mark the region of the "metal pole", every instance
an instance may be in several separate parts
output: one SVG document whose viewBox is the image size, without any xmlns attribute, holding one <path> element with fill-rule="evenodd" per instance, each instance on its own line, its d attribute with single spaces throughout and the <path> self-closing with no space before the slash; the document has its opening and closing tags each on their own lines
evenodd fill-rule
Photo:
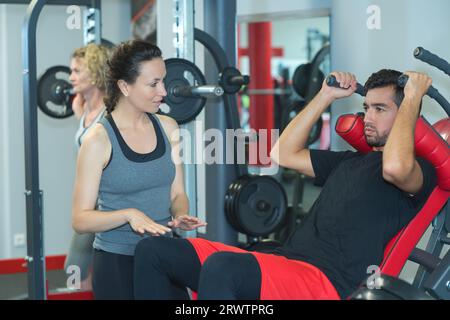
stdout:
<svg viewBox="0 0 450 320">
<path fill-rule="evenodd" d="M 38 18 L 41 11 L 47 0 L 33 0 L 30 4 L 27 10 L 22 30 L 23 66 L 23 91 L 24 111 L 25 165 L 26 187 L 25 193 L 26 199 L 27 248 L 28 278 L 28 295 L 29 299 L 37 299 L 42 300 L 46 299 L 45 266 L 45 262 L 43 244 L 43 226 L 42 211 L 39 188 L 39 166 L 38 143 L 37 100 L 37 80 L 36 59 L 36 30 Z"/>
<path fill-rule="evenodd" d="M 101 7 L 100 0 L 91 0 L 91 2 L 85 10 L 83 17 L 83 32 L 84 44 L 85 46 L 90 43 L 101 44 Z"/>
<path fill-rule="evenodd" d="M 73 4 L 90 6 L 96 9 L 100 10 L 100 0 L 33 0 L 28 6 L 22 28 L 22 47 L 23 55 L 22 59 L 23 71 L 24 128 L 25 168 L 25 177 L 26 191 L 25 189 L 26 205 L 27 247 L 27 254 L 26 258 L 28 269 L 28 295 L 29 299 L 38 300 L 42 300 L 46 299 L 45 258 L 44 253 L 43 206 L 43 192 L 39 188 L 39 164 L 37 100 L 36 33 L 38 19 L 44 5 L 69 5 Z M 99 22 L 97 28 L 101 28 Z"/>
<path fill-rule="evenodd" d="M 195 21 L 194 20 L 194 0 L 174 0 L 175 24 L 175 31 L 176 37 L 175 42 L 177 57 L 185 59 L 195 63 L 194 30 Z M 196 156 L 196 147 L 197 135 L 195 121 L 191 121 L 181 127 L 189 131 L 192 137 L 190 145 L 186 145 L 184 140 L 183 143 L 183 150 L 190 150 L 191 157 L 187 160 L 192 160 L 192 163 L 184 163 L 184 177 L 186 193 L 189 200 L 189 214 L 193 216 L 197 216 L 197 170 L 196 165 L 197 161 Z M 197 230 L 181 232 L 183 237 L 197 237 Z"/>
<path fill-rule="evenodd" d="M 208 196 L 206 199 L 206 211 L 208 214 L 206 234 L 201 236 L 207 239 L 226 243 L 230 245 L 238 245 L 238 239 L 237 232 L 231 227 L 226 219 L 224 211 L 224 197 L 229 185 L 238 178 L 237 168 L 235 164 L 212 164 L 206 166 L 206 190 L 208 190 Z M 235 66 L 237 53 L 236 46 L 236 0 L 204 0 L 204 11 L 205 31 L 220 44 L 223 50 L 219 50 L 214 54 L 221 54 L 220 51 L 224 51 L 226 56 L 222 60 L 227 60 L 230 66 Z M 227 96 L 222 99 L 208 99 L 205 109 L 205 130 L 212 128 L 220 130 L 225 138 L 226 136 L 226 129 L 232 129 L 227 127 L 227 122 L 232 126 L 239 126 L 239 122 L 238 118 L 231 118 L 227 121 L 227 116 L 231 117 L 236 110 L 226 110 L 226 107 L 232 108 L 236 108 L 236 103 L 230 103 L 232 99 L 236 99 L 236 96 L 230 97 Z M 218 71 L 225 67 L 220 65 L 219 61 L 214 61 L 215 57 L 205 54 L 205 76 L 208 84 L 217 82 L 218 76 Z M 224 148 L 225 152 L 234 152 L 234 146 L 229 146 L 228 147 L 224 138 Z M 227 103 L 223 103 L 226 99 Z M 226 150 L 227 146 L 230 150 Z"/>
</svg>

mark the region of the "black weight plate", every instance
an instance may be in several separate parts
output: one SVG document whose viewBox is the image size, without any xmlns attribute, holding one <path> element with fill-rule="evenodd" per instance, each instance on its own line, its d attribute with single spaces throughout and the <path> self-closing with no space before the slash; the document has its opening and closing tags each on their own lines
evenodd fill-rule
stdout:
<svg viewBox="0 0 450 320">
<path fill-rule="evenodd" d="M 311 71 L 312 66 L 311 63 L 307 63 L 301 65 L 296 68 L 292 77 L 292 86 L 296 93 L 305 99 L 308 92 L 309 83 L 310 79 Z"/>
<path fill-rule="evenodd" d="M 229 186 L 227 191 L 225 195 L 224 208 L 225 214 L 228 221 L 234 228 L 235 226 L 232 208 L 232 204 L 234 200 L 234 193 L 235 189 L 236 181 Z"/>
<path fill-rule="evenodd" d="M 219 84 L 223 89 L 225 93 L 229 94 L 233 94 L 237 92 L 241 89 L 241 85 L 232 84 L 228 81 L 233 77 L 238 76 L 242 76 L 239 70 L 233 67 L 225 67 L 219 76 Z"/>
<path fill-rule="evenodd" d="M 284 219 L 286 207 L 284 199 L 284 191 L 275 180 L 269 177 L 254 177 L 241 191 L 238 198 L 238 206 L 236 211 L 238 222 L 245 233 L 254 236 L 260 236 L 267 235 L 274 231 Z"/>
<path fill-rule="evenodd" d="M 229 223 L 239 232 L 243 232 L 239 225 L 237 221 L 235 211 L 236 213 L 236 196 L 239 192 L 239 191 L 245 183 L 249 179 L 249 175 L 242 176 L 232 183 L 230 185 L 225 195 L 225 202 L 224 207 L 226 216 Z"/>
<path fill-rule="evenodd" d="M 179 124 L 183 124 L 192 121 L 202 110 L 206 102 L 206 98 L 202 97 L 181 97 L 173 95 L 173 90 L 178 86 L 198 86 L 205 85 L 206 81 L 202 73 L 198 67 L 188 60 L 176 58 L 165 59 L 166 71 L 166 77 L 164 80 L 167 95 L 164 99 L 164 103 L 167 105 L 167 109 L 163 106 L 159 111 L 160 114 L 164 114 L 169 116 L 176 120 Z"/>
<path fill-rule="evenodd" d="M 240 179 L 238 179 L 230 185 L 225 196 L 225 213 L 227 218 L 229 222 L 234 228 L 238 230 L 239 226 L 237 225 L 236 218 L 234 212 L 235 197 L 237 190 L 240 186 Z"/>
<path fill-rule="evenodd" d="M 283 188 L 274 178 L 267 176 L 254 176 L 246 182 L 236 196 L 236 201 L 235 214 L 240 228 L 247 234 L 251 236 L 265 236 L 276 230 L 284 220 L 286 214 L 287 204 L 287 198 Z"/>
<path fill-rule="evenodd" d="M 240 195 L 242 191 L 247 185 L 250 180 L 251 182 L 251 178 L 249 175 L 245 175 L 241 177 L 240 177 L 235 186 L 233 197 L 233 202 L 231 203 L 232 207 L 231 208 L 233 215 L 233 220 L 237 230 L 242 233 L 246 233 L 246 229 L 242 227 L 241 223 L 240 223 L 238 215 L 239 205 L 239 201 Z"/>
<path fill-rule="evenodd" d="M 308 102 L 312 100 L 320 90 L 322 86 L 323 82 L 325 78 L 324 75 L 320 69 L 315 69 L 311 72 L 310 76 L 309 85 L 305 96 L 305 100 Z"/>
<path fill-rule="evenodd" d="M 311 64 L 309 75 L 309 84 L 306 92 L 304 97 L 307 103 L 312 100 L 315 95 L 319 92 L 322 86 L 323 81 L 325 77 L 324 74 L 320 68 L 322 64 L 327 60 L 330 61 L 330 47 L 328 43 L 320 49 L 314 57 L 310 64 Z"/>
<path fill-rule="evenodd" d="M 294 100 L 289 106 L 283 109 L 281 119 L 282 117 L 282 121 L 281 125 L 282 127 L 282 132 L 286 128 L 289 123 L 305 106 L 305 100 Z M 322 118 L 320 117 L 311 130 L 308 139 L 307 144 L 308 146 L 316 142 L 319 138 L 322 130 L 323 122 Z"/>
<path fill-rule="evenodd" d="M 54 118 L 65 118 L 73 115 L 72 104 L 72 97 L 67 92 L 72 87 L 69 81 L 70 72 L 70 68 L 65 66 L 55 66 L 46 70 L 43 75 L 39 78 L 37 86 L 38 100 L 38 106 L 47 115 Z"/>
</svg>

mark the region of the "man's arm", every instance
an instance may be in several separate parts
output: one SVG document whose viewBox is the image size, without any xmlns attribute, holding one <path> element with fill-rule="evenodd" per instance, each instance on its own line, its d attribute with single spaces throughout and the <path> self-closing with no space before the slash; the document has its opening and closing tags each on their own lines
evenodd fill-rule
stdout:
<svg viewBox="0 0 450 320">
<path fill-rule="evenodd" d="M 330 87 L 323 82 L 321 90 L 313 99 L 289 124 L 284 130 L 281 136 L 272 149 L 270 155 L 272 160 L 284 167 L 294 169 L 306 175 L 313 177 L 315 176 L 312 164 L 309 150 L 306 146 L 310 131 L 321 115 L 332 102 L 337 99 L 350 96 L 356 89 L 356 80 L 354 75 L 349 73 L 335 72 L 332 73 L 340 84 L 341 88 Z"/>
<path fill-rule="evenodd" d="M 400 106 L 395 120 L 383 151 L 383 178 L 387 181 L 393 184 L 403 191 L 414 194 L 418 193 L 421 189 L 423 184 L 423 173 L 419 163 L 415 160 L 414 145 L 414 131 L 416 122 L 419 115 L 420 104 L 423 97 L 430 86 L 432 81 L 427 75 L 413 72 L 404 72 L 410 77 L 404 89 L 404 98 Z"/>
</svg>

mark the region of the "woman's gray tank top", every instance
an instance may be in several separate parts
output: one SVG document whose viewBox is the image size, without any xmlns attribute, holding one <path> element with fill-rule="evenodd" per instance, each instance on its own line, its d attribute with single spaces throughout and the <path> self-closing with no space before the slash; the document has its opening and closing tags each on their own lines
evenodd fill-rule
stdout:
<svg viewBox="0 0 450 320">
<path fill-rule="evenodd" d="M 105 127 L 112 145 L 111 157 L 106 167 L 103 171 L 99 187 L 98 204 L 98 211 L 111 211 L 132 208 L 140 210 L 157 223 L 165 225 L 171 220 L 170 208 L 171 204 L 170 196 L 171 186 L 175 176 L 175 167 L 171 155 L 171 145 L 157 116 L 148 114 L 156 133 L 157 143 L 155 150 L 147 154 L 139 154 L 130 149 L 122 137 L 110 113 L 101 119 L 100 123 Z M 94 248 L 113 253 L 128 255 L 134 255 L 135 247 L 140 240 L 149 235 L 142 236 L 134 232 L 128 223 L 117 228 L 105 232 L 95 233 Z"/>
<path fill-rule="evenodd" d="M 82 143 L 84 137 L 99 120 L 103 117 L 105 109 L 105 107 L 102 108 L 102 109 L 96 117 L 88 127 L 84 126 L 86 116 L 86 112 L 83 113 L 81 118 L 79 122 L 79 126 L 77 131 L 75 135 L 75 144 L 77 148 L 77 150 L 79 149 Z"/>
</svg>

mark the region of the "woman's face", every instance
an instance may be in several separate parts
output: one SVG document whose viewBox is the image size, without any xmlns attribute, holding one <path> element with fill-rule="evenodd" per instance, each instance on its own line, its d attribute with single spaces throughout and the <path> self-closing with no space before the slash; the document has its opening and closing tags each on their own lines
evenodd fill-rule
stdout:
<svg viewBox="0 0 450 320">
<path fill-rule="evenodd" d="M 73 58 L 71 61 L 71 73 L 69 79 L 71 82 L 73 87 L 74 93 L 79 93 L 83 94 L 96 87 L 92 84 L 92 80 L 91 78 L 86 64 L 83 59 L 79 58 Z"/>
<path fill-rule="evenodd" d="M 163 99 L 167 94 L 163 81 L 166 75 L 166 70 L 164 61 L 160 58 L 155 58 L 155 59 L 141 63 L 140 69 L 140 73 L 133 85 L 128 84 L 126 85 L 127 97 L 130 103 L 143 112 L 155 113 L 158 111 Z"/>
</svg>

